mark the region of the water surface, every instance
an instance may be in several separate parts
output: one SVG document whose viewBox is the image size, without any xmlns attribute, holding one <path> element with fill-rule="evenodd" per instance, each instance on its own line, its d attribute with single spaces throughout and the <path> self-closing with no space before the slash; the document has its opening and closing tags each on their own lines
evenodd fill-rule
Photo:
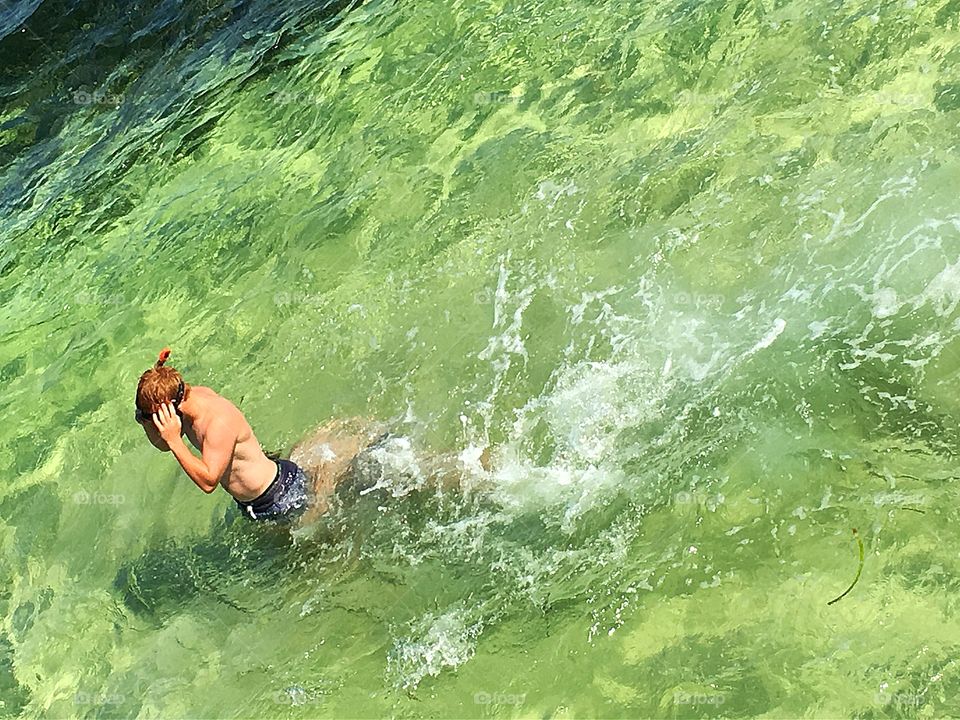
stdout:
<svg viewBox="0 0 960 720">
<path fill-rule="evenodd" d="M 957 212 L 960 30 L 956 2 L 342 2 L 199 1 L 132 4 L 29 0 L 0 9 L 0 218 L 1 462 L 8 480 L 0 492 L 0 715 L 29 718 L 196 717 L 944 717 L 960 713 L 957 422 L 960 417 L 960 216 Z M 226 494 L 201 495 L 168 456 L 153 451 L 132 419 L 136 379 L 165 344 L 188 381 L 213 387 L 239 404 L 268 448 L 287 447 L 327 418 L 360 415 L 382 418 L 412 442 L 387 490 L 291 537 L 242 522 Z M 470 457 L 490 445 L 493 469 L 475 472 L 463 492 L 416 492 L 415 458 L 443 452 Z M 864 572 L 852 592 L 831 606 L 858 569 L 854 527 L 865 544 Z"/>
</svg>

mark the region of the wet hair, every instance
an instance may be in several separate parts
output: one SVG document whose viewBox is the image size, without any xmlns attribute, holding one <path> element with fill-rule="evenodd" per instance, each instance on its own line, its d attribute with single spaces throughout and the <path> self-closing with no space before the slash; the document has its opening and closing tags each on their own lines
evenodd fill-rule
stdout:
<svg viewBox="0 0 960 720">
<path fill-rule="evenodd" d="M 159 354 L 158 359 L 152 368 L 145 371 L 140 377 L 136 394 L 136 407 L 143 414 L 149 416 L 158 410 L 161 405 L 168 402 L 172 402 L 176 404 L 184 398 L 185 387 L 183 379 L 179 372 L 174 368 L 165 365 L 171 353 L 170 348 L 164 348 Z"/>
</svg>

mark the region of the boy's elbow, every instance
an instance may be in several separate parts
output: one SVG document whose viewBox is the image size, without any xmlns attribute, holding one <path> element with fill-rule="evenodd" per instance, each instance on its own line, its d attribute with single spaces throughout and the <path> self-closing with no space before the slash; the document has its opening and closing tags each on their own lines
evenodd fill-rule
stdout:
<svg viewBox="0 0 960 720">
<path fill-rule="evenodd" d="M 209 494 L 214 492 L 220 483 L 223 473 L 217 474 L 208 467 L 205 467 L 197 483 L 206 494 Z"/>
</svg>

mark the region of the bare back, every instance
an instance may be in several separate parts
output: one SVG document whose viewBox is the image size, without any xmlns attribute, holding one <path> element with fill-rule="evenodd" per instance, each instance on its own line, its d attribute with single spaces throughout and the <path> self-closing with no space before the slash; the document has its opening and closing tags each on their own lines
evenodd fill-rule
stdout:
<svg viewBox="0 0 960 720">
<path fill-rule="evenodd" d="M 265 455 L 251 427 L 239 409 L 231 402 L 207 387 L 190 386 L 190 398 L 198 409 L 193 418 L 183 424 L 184 432 L 195 447 L 203 454 L 204 450 L 204 439 L 213 423 L 218 423 L 222 429 L 225 424 L 231 436 L 235 436 L 232 457 L 219 482 L 226 491 L 238 500 L 247 501 L 257 498 L 266 490 L 276 475 L 277 465 Z"/>
</svg>

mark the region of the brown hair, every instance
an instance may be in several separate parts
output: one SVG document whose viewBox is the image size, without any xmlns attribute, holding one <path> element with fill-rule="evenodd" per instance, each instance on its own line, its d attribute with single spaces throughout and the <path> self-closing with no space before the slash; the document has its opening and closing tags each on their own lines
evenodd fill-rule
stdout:
<svg viewBox="0 0 960 720">
<path fill-rule="evenodd" d="M 175 368 L 164 366 L 171 353 L 170 348 L 164 348 L 160 353 L 157 361 L 154 366 L 143 373 L 139 380 L 136 396 L 136 406 L 145 414 L 149 415 L 157 411 L 162 404 L 176 400 L 183 378 Z"/>
</svg>

